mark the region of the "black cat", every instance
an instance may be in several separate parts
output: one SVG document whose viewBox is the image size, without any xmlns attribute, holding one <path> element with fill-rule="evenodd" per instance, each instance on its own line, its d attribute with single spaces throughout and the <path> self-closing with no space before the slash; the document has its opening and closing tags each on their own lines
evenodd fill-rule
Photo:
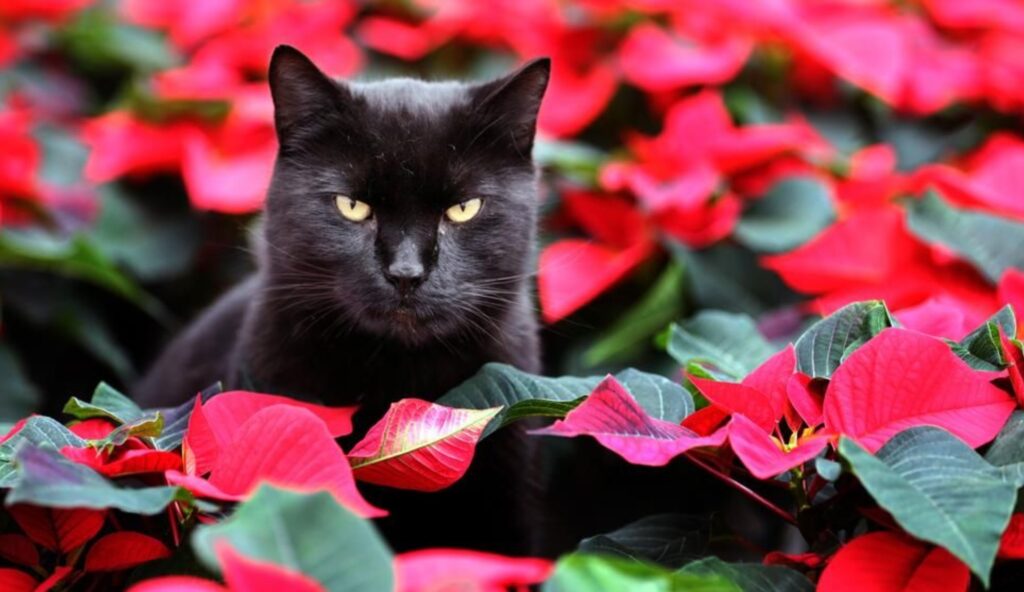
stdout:
<svg viewBox="0 0 1024 592">
<path fill-rule="evenodd" d="M 219 300 L 170 345 L 135 390 L 136 399 L 148 406 L 176 405 L 219 379 L 229 388 L 248 388 L 339 405 L 360 404 L 355 438 L 384 413 L 390 403 L 403 397 L 436 398 L 475 373 L 484 362 L 500 361 L 530 372 L 539 372 L 539 348 L 529 280 L 534 260 L 538 178 L 531 157 L 537 115 L 549 76 L 549 60 L 536 60 L 505 77 L 482 85 L 402 79 L 368 83 L 334 83 L 299 51 L 283 45 L 274 52 L 269 75 L 280 147 L 266 204 L 258 272 Z M 514 429 L 484 442 L 469 476 L 442 495 L 370 490 L 366 496 L 394 514 L 380 524 L 397 548 L 452 544 L 507 551 L 525 550 L 518 532 L 526 528 L 510 501 L 528 499 L 512 485 L 530 481 L 523 469 L 531 452 Z"/>
</svg>

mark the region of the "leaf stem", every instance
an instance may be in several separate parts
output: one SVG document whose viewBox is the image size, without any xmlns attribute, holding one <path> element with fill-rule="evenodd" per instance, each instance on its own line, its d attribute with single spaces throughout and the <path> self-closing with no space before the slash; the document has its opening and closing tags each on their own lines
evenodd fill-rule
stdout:
<svg viewBox="0 0 1024 592">
<path fill-rule="evenodd" d="M 720 471 L 712 465 L 702 460 L 694 454 L 688 452 L 683 454 L 690 460 L 724 482 L 733 487 L 752 500 L 760 504 L 790 524 L 797 525 L 797 521 L 794 516 L 754 491 L 745 485 L 733 479 Z"/>
</svg>

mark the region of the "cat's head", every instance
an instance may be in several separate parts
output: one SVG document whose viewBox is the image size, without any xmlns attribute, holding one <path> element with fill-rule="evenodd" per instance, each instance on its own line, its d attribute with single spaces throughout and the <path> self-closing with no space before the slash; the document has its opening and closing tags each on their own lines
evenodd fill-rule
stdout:
<svg viewBox="0 0 1024 592">
<path fill-rule="evenodd" d="M 354 328 L 414 345 L 464 332 L 495 332 L 493 318 L 515 302 L 532 264 L 537 208 L 536 173 L 531 157 L 538 111 L 549 77 L 549 60 L 539 59 L 498 80 L 476 84 L 398 79 L 369 83 L 334 82 L 297 50 L 283 46 L 275 51 L 269 69 L 280 148 L 268 197 L 265 230 L 269 301 L 322 316 L 319 327 L 337 331 Z"/>
</svg>

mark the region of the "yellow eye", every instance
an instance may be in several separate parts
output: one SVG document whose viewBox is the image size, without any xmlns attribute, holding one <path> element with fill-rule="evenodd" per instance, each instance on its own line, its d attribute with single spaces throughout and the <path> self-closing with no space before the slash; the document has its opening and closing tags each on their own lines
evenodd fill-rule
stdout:
<svg viewBox="0 0 1024 592">
<path fill-rule="evenodd" d="M 456 223 L 463 223 L 468 221 L 475 217 L 480 211 L 482 204 L 482 200 L 478 198 L 474 198 L 455 205 L 447 209 L 445 213 L 449 220 Z"/>
<path fill-rule="evenodd" d="M 336 204 L 338 209 L 345 218 L 354 222 L 361 222 L 366 220 L 372 213 L 371 207 L 367 203 L 342 195 L 336 195 Z"/>
</svg>

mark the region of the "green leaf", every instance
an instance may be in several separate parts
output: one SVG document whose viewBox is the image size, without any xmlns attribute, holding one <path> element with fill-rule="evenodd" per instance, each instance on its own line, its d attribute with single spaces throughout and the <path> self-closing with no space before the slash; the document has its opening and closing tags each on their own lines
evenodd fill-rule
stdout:
<svg viewBox="0 0 1024 592">
<path fill-rule="evenodd" d="M 178 496 L 178 488 L 165 486 L 136 488 L 120 488 L 90 468 L 67 460 L 56 450 L 23 445 L 18 451 L 16 459 L 18 477 L 16 483 L 7 496 L 7 504 L 26 503 L 47 507 L 62 508 L 88 508 L 97 509 L 112 508 L 133 514 L 154 515 L 163 511 Z"/>
<path fill-rule="evenodd" d="M 133 421 L 142 417 L 145 413 L 135 402 L 106 383 L 101 381 L 94 391 L 91 402 L 95 406 L 108 410 L 123 422 Z"/>
<path fill-rule="evenodd" d="M 717 311 L 703 311 L 681 325 L 671 325 L 668 352 L 683 367 L 692 362 L 709 363 L 734 378 L 742 378 L 776 352 L 759 332 L 754 322 L 748 316 Z"/>
<path fill-rule="evenodd" d="M 193 545 L 199 558 L 208 568 L 219 571 L 214 547 L 222 541 L 229 543 L 234 550 L 246 557 L 279 565 L 313 578 L 329 590 L 342 590 L 352 592 L 377 592 L 395 589 L 391 552 L 369 521 L 363 520 L 340 505 L 329 493 L 301 494 L 262 485 L 249 500 L 239 506 L 231 516 L 222 523 L 199 527 L 193 536 Z"/>
<path fill-rule="evenodd" d="M 538 399 L 530 399 L 519 401 L 504 411 L 504 417 L 500 425 L 504 426 L 529 417 L 540 417 L 561 418 L 574 409 L 588 397 L 584 396 L 570 401 L 554 401 Z"/>
<path fill-rule="evenodd" d="M 988 463 L 958 438 L 939 428 L 924 426 L 909 429 L 896 435 L 874 457 L 850 439 L 841 439 L 839 450 L 867 491 L 911 535 L 941 546 L 963 561 L 987 585 L 1002 533 L 1006 528 L 1016 500 L 1016 487 L 1004 480 L 1002 471 Z"/>
<path fill-rule="evenodd" d="M 100 191 L 101 207 L 99 216 L 89 236 L 98 250 L 111 260 L 119 263 L 131 271 L 134 276 L 145 282 L 161 280 L 181 274 L 188 269 L 200 245 L 200 234 L 197 221 L 186 213 L 153 215 L 148 214 L 136 204 L 114 190 L 112 186 L 107 186 Z"/>
<path fill-rule="evenodd" d="M 120 424 L 134 421 L 141 418 L 145 413 L 131 400 L 102 381 L 94 391 L 91 402 L 85 402 L 75 397 L 71 397 L 63 409 L 64 413 L 81 420 L 100 417 L 112 420 Z"/>
<path fill-rule="evenodd" d="M 677 264 L 669 264 L 656 282 L 643 298 L 622 315 L 583 353 L 583 363 L 587 366 L 591 367 L 631 358 L 632 353 L 648 345 L 654 335 L 670 322 L 682 314 L 683 306 L 683 287 L 685 275 L 681 266 Z"/>
<path fill-rule="evenodd" d="M 33 131 L 33 136 L 43 150 L 43 156 L 41 160 L 40 178 L 51 184 L 63 187 L 73 187 L 82 183 L 82 173 L 89 155 L 89 149 L 67 128 L 58 125 L 42 124 L 35 127 Z"/>
<path fill-rule="evenodd" d="M 36 447 L 47 447 L 57 450 L 67 446 L 78 447 L 86 446 L 87 442 L 70 431 L 67 427 L 53 419 L 43 416 L 33 416 L 28 419 L 20 431 L 0 445 L 0 461 L 10 461 L 14 459 L 17 449 L 24 444 Z"/>
<path fill-rule="evenodd" d="M 683 568 L 682 572 L 704 575 L 718 575 L 736 584 L 744 592 L 813 592 L 814 586 L 807 578 L 795 570 L 781 566 L 772 566 L 753 563 L 727 563 L 715 557 L 709 557 L 689 564 Z"/>
<path fill-rule="evenodd" d="M 533 150 L 533 158 L 542 167 L 556 170 L 563 176 L 580 185 L 589 186 L 595 185 L 600 168 L 608 159 L 608 155 L 586 144 L 561 140 L 538 139 Z"/>
<path fill-rule="evenodd" d="M 1016 335 L 1016 319 L 1011 305 L 1006 305 L 979 327 L 966 336 L 958 343 L 950 343 L 952 349 L 973 368 L 980 370 L 1000 370 L 1006 367 L 1007 363 L 1003 356 L 999 330 L 1002 329 L 1003 333 L 1010 336 Z"/>
<path fill-rule="evenodd" d="M 529 374 L 506 364 L 488 363 L 472 377 L 437 400 L 436 403 L 457 408 L 484 409 L 503 407 L 480 436 L 485 437 L 513 419 L 525 417 L 525 411 L 538 401 L 548 402 L 536 408 L 545 417 L 560 409 L 551 403 L 562 403 L 567 412 L 592 391 L 603 377 L 570 377 L 550 378 Z M 694 409 L 692 399 L 682 386 L 662 376 L 628 369 L 615 375 L 644 409 L 654 417 L 678 423 Z"/>
<path fill-rule="evenodd" d="M 195 399 L 190 399 L 176 407 L 159 410 L 164 418 L 164 426 L 161 434 L 153 439 L 153 444 L 156 449 L 167 451 L 174 450 L 180 447 L 188 426 L 195 403 Z"/>
<path fill-rule="evenodd" d="M 800 301 L 801 297 L 786 286 L 779 276 L 760 265 L 757 255 L 748 249 L 738 245 L 723 242 L 702 250 L 695 250 L 672 240 L 667 246 L 674 258 L 683 265 L 687 273 L 686 286 L 696 307 L 700 309 L 713 309 L 746 314 L 755 317 L 786 305 Z"/>
<path fill-rule="evenodd" d="M 916 235 L 927 242 L 945 246 L 973 264 L 994 284 L 998 282 L 1006 269 L 1012 267 L 1024 269 L 1024 249 L 1019 248 L 1024 242 L 1024 224 L 994 215 L 951 206 L 934 191 L 928 191 L 922 199 L 909 201 L 907 207 L 909 228 Z"/>
<path fill-rule="evenodd" d="M 159 437 L 163 430 L 164 422 L 161 412 L 156 412 L 155 416 L 145 416 L 115 428 L 106 438 L 96 441 L 93 445 L 99 448 L 105 448 L 119 446 L 125 443 L 131 437 L 150 438 Z"/>
<path fill-rule="evenodd" d="M 837 481 L 842 474 L 842 464 L 823 457 L 819 457 L 815 459 L 815 469 L 818 475 L 824 479 L 831 482 Z"/>
<path fill-rule="evenodd" d="M 774 184 L 764 196 L 754 202 L 745 210 L 734 231 L 734 235 L 737 241 L 758 252 L 777 253 L 791 250 L 811 239 L 834 220 L 835 214 L 829 188 L 817 179 L 810 177 L 789 177 Z"/>
<path fill-rule="evenodd" d="M 658 564 L 673 569 L 681 567 L 688 562 L 704 554 L 707 545 L 710 528 L 710 520 L 704 517 L 690 516 L 678 514 L 662 514 L 646 517 L 609 533 L 589 537 L 582 540 L 577 548 L 582 552 L 615 556 Z"/>
<path fill-rule="evenodd" d="M 894 324 L 885 304 L 880 301 L 865 301 L 850 304 L 812 325 L 795 343 L 798 370 L 814 378 L 829 378 L 847 355 L 885 328 Z"/>
<path fill-rule="evenodd" d="M 31 414 L 37 407 L 41 398 L 38 389 L 28 378 L 20 362 L 15 353 L 7 344 L 0 342 L 0 421 L 5 422 L 16 421 Z"/>
<path fill-rule="evenodd" d="M 61 29 L 59 39 L 67 52 L 86 68 L 97 71 L 108 71 L 114 68 L 122 68 L 145 73 L 173 67 L 179 60 L 165 37 L 150 29 L 139 27 L 120 22 L 111 11 L 96 9 L 80 12 L 69 24 Z"/>
<path fill-rule="evenodd" d="M 22 285 L 13 280 L 3 287 L 6 303 L 21 316 L 41 327 L 51 329 L 77 344 L 110 367 L 123 382 L 132 382 L 136 376 L 132 362 L 126 352 L 116 341 L 104 317 L 82 292 L 82 287 L 56 276 L 40 278 L 31 284 Z"/>
<path fill-rule="evenodd" d="M 29 268 L 54 272 L 70 277 L 89 281 L 132 300 L 139 298 L 140 290 L 84 237 L 80 235 L 65 239 L 38 231 L 4 229 L 0 234 L 0 265 Z"/>
<path fill-rule="evenodd" d="M 575 553 L 560 558 L 551 577 L 542 587 L 542 592 L 603 592 L 612 591 L 647 592 L 741 592 L 739 587 L 719 575 L 673 572 L 657 566 L 615 557 Z"/>
<path fill-rule="evenodd" d="M 1024 410 L 1015 410 L 992 443 L 984 456 L 987 461 L 996 466 L 1004 466 L 1024 462 Z"/>
</svg>

